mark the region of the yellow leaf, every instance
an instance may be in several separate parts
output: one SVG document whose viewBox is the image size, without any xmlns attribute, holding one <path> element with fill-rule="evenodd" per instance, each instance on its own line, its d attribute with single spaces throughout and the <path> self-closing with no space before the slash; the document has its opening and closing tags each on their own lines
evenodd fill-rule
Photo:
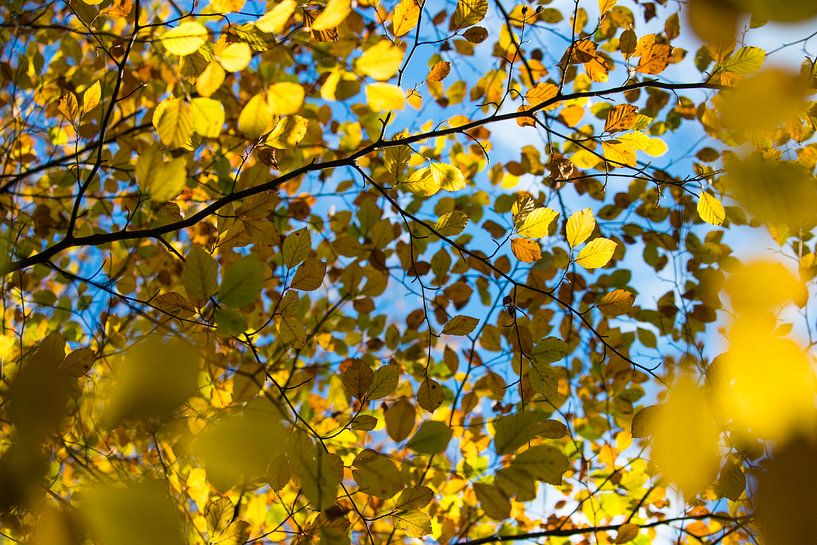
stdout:
<svg viewBox="0 0 817 545">
<path fill-rule="evenodd" d="M 621 104 L 613 107 L 608 110 L 607 116 L 604 129 L 607 132 L 615 132 L 629 130 L 633 128 L 638 118 L 637 108 L 630 104 Z"/>
<path fill-rule="evenodd" d="M 482 21 L 486 16 L 488 9 L 488 0 L 459 0 L 454 13 L 451 19 L 449 27 L 452 31 L 475 25 Z"/>
<path fill-rule="evenodd" d="M 208 32 L 206 27 L 200 23 L 191 21 L 187 21 L 168 31 L 162 37 L 162 42 L 169 53 L 179 56 L 185 56 L 196 52 L 207 40 Z"/>
<path fill-rule="evenodd" d="M 555 84 L 549 83 L 538 83 L 527 91 L 525 98 L 530 107 L 534 107 L 555 97 L 558 95 L 559 89 Z"/>
<path fill-rule="evenodd" d="M 567 126 L 572 127 L 576 127 L 584 116 L 585 108 L 582 106 L 574 104 L 567 106 L 560 111 L 560 116 Z"/>
<path fill-rule="evenodd" d="M 266 144 L 279 149 L 289 149 L 294 147 L 302 140 L 306 133 L 308 124 L 308 120 L 300 116 L 293 115 L 281 118 L 266 139 Z"/>
<path fill-rule="evenodd" d="M 242 110 L 238 119 L 238 126 L 240 131 L 246 136 L 251 139 L 256 139 L 267 131 L 272 124 L 273 120 L 273 116 L 268 106 L 266 98 L 264 94 L 259 93 L 251 98 Z"/>
<path fill-rule="evenodd" d="M 611 162 L 613 167 L 620 166 L 636 166 L 636 155 L 635 148 L 631 142 L 620 140 L 609 140 L 602 142 L 602 146 L 605 159 Z"/>
<path fill-rule="evenodd" d="M 692 495 L 704 489 L 715 479 L 720 463 L 719 444 L 719 431 L 715 422 L 705 393 L 688 377 L 684 377 L 672 389 L 667 403 L 659 407 L 650 423 L 653 433 L 652 458 L 661 472 L 687 494 Z"/>
<path fill-rule="evenodd" d="M 599 0 L 599 10 L 601 14 L 603 14 L 612 9 L 616 4 L 618 0 Z"/>
<path fill-rule="evenodd" d="M 575 247 L 587 240 L 590 236 L 595 228 L 596 222 L 592 211 L 589 207 L 579 211 L 571 215 L 567 222 L 566 227 L 567 240 L 571 247 Z"/>
<path fill-rule="evenodd" d="M 443 214 L 434 225 L 435 231 L 444 236 L 455 236 L 460 234 L 465 228 L 469 219 L 467 215 L 460 211 L 454 211 Z"/>
<path fill-rule="evenodd" d="M 204 138 L 216 138 L 221 135 L 221 131 L 225 118 L 225 113 L 223 105 L 218 100 L 202 97 L 197 97 L 192 100 L 191 105 L 193 130 Z"/>
<path fill-rule="evenodd" d="M 559 214 L 558 212 L 549 208 L 543 207 L 532 210 L 525 218 L 517 229 L 517 233 L 522 236 L 528 238 L 541 238 L 547 236 L 550 225 Z"/>
<path fill-rule="evenodd" d="M 211 0 L 210 4 L 210 8 L 216 13 L 223 13 L 223 14 L 240 11 L 244 5 L 244 0 Z"/>
<path fill-rule="evenodd" d="M 441 61 L 435 64 L 431 69 L 427 78 L 427 82 L 439 82 L 445 79 L 450 72 L 451 62 Z"/>
<path fill-rule="evenodd" d="M 180 98 L 169 98 L 159 104 L 164 106 L 161 110 L 156 127 L 161 141 L 167 146 L 171 148 L 179 148 L 188 146 L 192 135 L 193 129 L 192 116 L 190 105 Z M 157 106 L 157 112 L 160 110 Z"/>
<path fill-rule="evenodd" d="M 297 83 L 289 82 L 280 82 L 271 85 L 267 92 L 267 100 L 270 111 L 276 115 L 288 115 L 296 113 L 300 110 L 304 102 L 305 92 L 303 87 Z"/>
<path fill-rule="evenodd" d="M 138 186 L 144 191 L 149 194 L 151 199 L 155 201 L 166 201 L 174 199 L 183 190 L 187 176 L 187 165 L 184 157 L 179 157 L 166 162 L 163 159 L 159 144 L 155 144 L 140 154 L 135 163 L 134 172 Z"/>
<path fill-rule="evenodd" d="M 283 0 L 271 10 L 266 13 L 255 22 L 255 26 L 263 32 L 276 34 L 281 33 L 285 29 L 290 18 L 298 4 L 296 0 Z"/>
<path fill-rule="evenodd" d="M 88 112 L 94 109 L 99 104 L 101 97 L 101 86 L 99 81 L 96 81 L 83 92 L 83 111 Z"/>
<path fill-rule="evenodd" d="M 764 323 L 764 318 L 740 317 L 729 334 L 730 348 L 720 359 L 715 369 L 715 384 L 720 410 L 723 417 L 730 420 L 732 429 L 739 434 L 747 433 L 757 438 L 781 441 L 798 432 L 813 429 L 815 417 L 813 401 L 815 394 L 815 376 L 810 363 L 810 357 L 792 340 L 775 334 L 770 324 Z M 758 284 L 755 289 L 763 289 L 762 284 Z"/>
<path fill-rule="evenodd" d="M 570 161 L 579 168 L 586 169 L 594 168 L 602 159 L 597 155 L 586 149 L 580 149 L 575 153 L 569 157 Z"/>
<path fill-rule="evenodd" d="M 513 254 L 522 262 L 530 263 L 542 258 L 541 249 L 538 242 L 524 238 L 515 238 L 511 240 L 511 249 Z"/>
<path fill-rule="evenodd" d="M 612 258 L 616 249 L 617 245 L 614 241 L 604 238 L 596 238 L 586 245 L 580 252 L 575 261 L 578 264 L 587 269 L 599 268 L 605 266 Z"/>
<path fill-rule="evenodd" d="M 329 0 L 326 6 L 316 18 L 311 26 L 312 30 L 317 31 L 330 30 L 338 27 L 351 12 L 351 0 Z"/>
<path fill-rule="evenodd" d="M 722 204 L 716 197 L 705 191 L 701 191 L 697 207 L 698 214 L 702 220 L 713 225 L 721 225 L 725 219 L 725 210 Z"/>
<path fill-rule="evenodd" d="M 456 167 L 446 163 L 434 163 L 429 166 L 432 175 L 439 184 L 441 188 L 447 191 L 457 191 L 464 188 L 466 184 L 464 176 L 460 170 Z"/>
<path fill-rule="evenodd" d="M 417 26 L 420 14 L 420 9 L 417 0 L 401 0 L 394 9 L 392 20 L 393 33 L 395 37 L 399 37 L 405 35 Z"/>
<path fill-rule="evenodd" d="M 384 111 L 401 110 L 404 106 L 405 98 L 402 90 L 398 86 L 380 82 L 376 82 L 368 85 L 365 90 L 366 94 L 367 104 L 371 110 L 377 112 Z"/>
<path fill-rule="evenodd" d="M 208 97 L 215 93 L 224 81 L 226 75 L 224 70 L 219 63 L 211 61 L 198 77 L 196 81 L 196 89 L 199 94 L 204 97 Z"/>
<path fill-rule="evenodd" d="M 597 306 L 602 313 L 608 316 L 617 316 L 628 312 L 633 305 L 635 296 L 627 290 L 621 289 L 617 289 L 603 296 Z"/>
<path fill-rule="evenodd" d="M 358 71 L 375 79 L 381 81 L 388 80 L 396 74 L 402 62 L 404 54 L 402 49 L 393 45 L 386 39 L 380 41 L 373 46 L 366 50 L 356 62 L 355 66 Z"/>
<path fill-rule="evenodd" d="M 242 70 L 248 66 L 252 57 L 252 53 L 249 45 L 245 42 L 236 42 L 228 45 L 217 54 L 217 58 L 224 70 L 228 72 L 237 72 Z"/>
<path fill-rule="evenodd" d="M 432 174 L 430 167 L 426 167 L 416 171 L 406 180 L 399 183 L 399 187 L 420 196 L 430 196 L 439 192 L 441 188 L 440 180 Z"/>
</svg>

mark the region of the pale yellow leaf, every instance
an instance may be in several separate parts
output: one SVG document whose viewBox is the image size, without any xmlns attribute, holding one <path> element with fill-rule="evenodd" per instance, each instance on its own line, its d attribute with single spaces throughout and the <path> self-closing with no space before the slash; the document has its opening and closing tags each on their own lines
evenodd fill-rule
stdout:
<svg viewBox="0 0 817 545">
<path fill-rule="evenodd" d="M 198 77 L 196 81 L 196 89 L 199 94 L 204 97 L 208 97 L 216 92 L 223 82 L 226 76 L 225 72 L 219 63 L 211 61 Z"/>
<path fill-rule="evenodd" d="M 259 93 L 251 98 L 242 110 L 238 119 L 238 126 L 240 131 L 246 136 L 251 139 L 255 139 L 268 131 L 273 122 L 273 117 L 264 94 Z"/>
<path fill-rule="evenodd" d="M 605 266 L 612 258 L 616 249 L 617 245 L 614 241 L 604 238 L 596 238 L 587 244 L 580 252 L 575 262 L 587 269 L 599 268 Z"/>
<path fill-rule="evenodd" d="M 271 85 L 267 92 L 267 101 L 271 112 L 276 115 L 288 115 L 296 113 L 300 110 L 304 102 L 305 92 L 303 87 L 299 84 L 292 82 L 280 82 Z"/>
<path fill-rule="evenodd" d="M 414 172 L 407 180 L 400 182 L 399 187 L 420 196 L 430 196 L 439 192 L 441 188 L 440 182 L 432 173 L 430 167 L 425 167 Z"/>
<path fill-rule="evenodd" d="M 326 6 L 316 18 L 311 26 L 311 30 L 320 31 L 337 28 L 351 12 L 351 0 L 329 0 Z"/>
<path fill-rule="evenodd" d="M 568 242 L 571 247 L 575 247 L 584 242 L 591 236 L 596 224 L 592 209 L 586 208 L 573 213 L 568 220 L 566 226 L 566 233 Z"/>
<path fill-rule="evenodd" d="M 225 111 L 223 105 L 217 100 L 204 97 L 196 97 L 191 102 L 191 106 L 193 130 L 204 138 L 218 138 L 221 134 L 221 130 L 225 120 Z"/>
<path fill-rule="evenodd" d="M 182 22 L 179 26 L 164 33 L 162 37 L 162 42 L 168 52 L 178 56 L 185 56 L 196 52 L 200 47 L 206 43 L 208 34 L 207 28 L 200 23 L 192 21 Z"/>
<path fill-rule="evenodd" d="M 394 45 L 389 41 L 384 39 L 367 49 L 356 62 L 355 66 L 358 71 L 375 79 L 381 81 L 388 80 L 396 74 L 403 60 L 404 52 L 402 49 Z"/>
<path fill-rule="evenodd" d="M 159 113 L 158 122 L 156 125 L 157 131 L 162 142 L 167 146 L 171 148 L 180 148 L 189 145 L 193 130 L 191 106 L 184 99 L 178 98 L 169 98 L 159 104 L 164 106 Z"/>
<path fill-rule="evenodd" d="M 457 191 L 464 188 L 466 184 L 465 178 L 460 169 L 452 165 L 445 163 L 434 163 L 430 165 L 431 174 L 439 184 L 442 189 L 448 191 Z"/>
<path fill-rule="evenodd" d="M 697 206 L 697 212 L 702 220 L 713 225 L 721 225 L 725 219 L 726 216 L 724 207 L 716 197 L 705 191 L 701 191 Z"/>
<path fill-rule="evenodd" d="M 263 32 L 277 34 L 283 32 L 289 20 L 298 4 L 296 0 L 283 0 L 255 22 L 255 26 Z"/>
<path fill-rule="evenodd" d="M 370 109 L 375 112 L 400 110 L 404 108 L 405 97 L 403 92 L 398 86 L 386 83 L 378 82 L 367 85 L 365 90 L 367 102 Z"/>
<path fill-rule="evenodd" d="M 252 57 L 252 53 L 249 45 L 245 42 L 235 42 L 228 45 L 217 54 L 217 58 L 224 70 L 228 72 L 237 72 L 242 70 L 248 66 Z"/>
<path fill-rule="evenodd" d="M 541 238 L 547 236 L 550 226 L 553 221 L 559 214 L 558 212 L 549 208 L 543 207 L 532 210 L 525 218 L 519 226 L 517 232 L 520 235 L 527 238 Z"/>
</svg>

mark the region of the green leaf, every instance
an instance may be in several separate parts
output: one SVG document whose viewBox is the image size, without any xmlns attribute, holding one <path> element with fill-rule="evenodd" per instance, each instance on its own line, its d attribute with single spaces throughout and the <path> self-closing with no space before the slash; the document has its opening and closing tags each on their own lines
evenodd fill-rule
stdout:
<svg viewBox="0 0 817 545">
<path fill-rule="evenodd" d="M 493 485 L 481 483 L 475 483 L 473 487 L 480 505 L 487 516 L 495 520 L 504 520 L 510 516 L 511 508 L 511 504 L 508 498 L 500 489 Z"/>
<path fill-rule="evenodd" d="M 442 331 L 442 334 L 447 335 L 455 335 L 460 336 L 467 335 L 475 329 L 479 322 L 477 319 L 469 316 L 461 315 L 455 316 L 446 323 Z"/>
<path fill-rule="evenodd" d="M 311 250 L 311 236 L 307 228 L 303 228 L 289 234 L 284 241 L 282 250 L 284 263 L 288 268 L 293 268 L 302 262 L 308 255 Z"/>
<path fill-rule="evenodd" d="M 186 257 L 184 270 L 182 274 L 182 281 L 189 298 L 200 303 L 206 302 L 218 289 L 218 270 L 216 262 L 209 253 L 199 246 L 193 246 Z"/>
<path fill-rule="evenodd" d="M 323 282 L 326 271 L 326 263 L 317 259 L 311 258 L 307 258 L 298 268 L 292 282 L 291 287 L 304 291 L 313 291 L 319 288 Z"/>
<path fill-rule="evenodd" d="M 530 355 L 533 360 L 539 363 L 552 363 L 560 360 L 564 358 L 568 351 L 568 346 L 564 341 L 555 337 L 545 337 L 535 345 Z"/>
<path fill-rule="evenodd" d="M 219 301 L 227 306 L 238 307 L 243 307 L 258 301 L 264 282 L 264 267 L 258 258 L 252 254 L 243 257 L 228 267 L 224 275 L 218 294 Z"/>
<path fill-rule="evenodd" d="M 437 421 L 424 421 L 406 446 L 416 452 L 423 454 L 432 455 L 445 451 L 451 439 L 453 432 L 445 423 Z"/>
<path fill-rule="evenodd" d="M 465 228 L 469 219 L 465 213 L 458 211 L 453 211 L 444 214 L 436 221 L 434 228 L 440 234 L 446 236 L 455 236 L 460 234 Z"/>
<path fill-rule="evenodd" d="M 495 430 L 494 443 L 497 454 L 510 454 L 537 436 L 543 436 L 551 438 L 557 438 L 563 436 L 566 432 L 565 426 L 558 421 L 550 420 L 542 411 L 527 411 L 501 417 L 494 424 Z"/>
<path fill-rule="evenodd" d="M 400 372 L 400 366 L 394 363 L 381 367 L 374 371 L 372 381 L 369 390 L 369 399 L 381 399 L 393 393 L 397 388 L 399 382 Z"/>
<path fill-rule="evenodd" d="M 562 481 L 562 476 L 570 467 L 568 459 L 560 449 L 547 445 L 539 445 L 530 448 L 516 456 L 512 464 L 515 467 L 521 468 L 529 474 L 532 478 L 556 485 L 560 485 Z"/>
<path fill-rule="evenodd" d="M 236 336 L 246 331 L 248 326 L 245 316 L 240 312 L 233 309 L 219 307 L 214 310 L 214 317 L 217 327 L 217 332 L 222 336 Z"/>
<path fill-rule="evenodd" d="M 391 459 L 370 449 L 365 449 L 356 456 L 353 462 L 353 478 L 358 484 L 362 492 L 375 496 L 382 499 L 388 499 L 396 494 L 403 488 L 403 479 L 400 471 Z"/>
<path fill-rule="evenodd" d="M 410 537 L 419 538 L 431 533 L 431 522 L 425 513 L 418 511 L 410 511 L 393 514 L 393 519 L 395 527 L 406 532 Z"/>
</svg>

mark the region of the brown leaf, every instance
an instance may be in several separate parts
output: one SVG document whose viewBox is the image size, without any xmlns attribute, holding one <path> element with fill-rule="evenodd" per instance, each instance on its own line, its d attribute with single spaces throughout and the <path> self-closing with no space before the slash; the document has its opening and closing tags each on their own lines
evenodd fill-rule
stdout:
<svg viewBox="0 0 817 545">
<path fill-rule="evenodd" d="M 629 130 L 633 128 L 638 118 L 638 111 L 636 107 L 630 104 L 619 104 L 609 109 L 606 120 L 604 130 L 611 133 L 616 132 Z"/>
</svg>

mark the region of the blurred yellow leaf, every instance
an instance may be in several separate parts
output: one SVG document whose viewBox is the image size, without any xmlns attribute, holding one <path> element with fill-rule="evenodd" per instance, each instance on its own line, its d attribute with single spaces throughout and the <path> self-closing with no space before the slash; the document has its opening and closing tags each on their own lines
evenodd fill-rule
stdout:
<svg viewBox="0 0 817 545">
<path fill-rule="evenodd" d="M 370 109 L 375 112 L 400 110 L 404 108 L 405 98 L 404 93 L 398 86 L 386 83 L 379 82 L 375 82 L 366 86 L 365 90 L 367 103 Z"/>
<path fill-rule="evenodd" d="M 720 464 L 719 441 L 720 432 L 715 422 L 707 396 L 693 381 L 690 377 L 686 376 L 679 380 L 671 390 L 668 402 L 658 408 L 650 423 L 653 435 L 651 456 L 661 472 L 689 496 L 702 491 L 714 480 Z"/>
<path fill-rule="evenodd" d="M 269 108 L 265 95 L 260 93 L 252 97 L 244 107 L 241 112 L 238 118 L 238 126 L 240 131 L 246 136 L 251 139 L 255 139 L 268 131 L 273 122 L 273 115 Z"/>
<path fill-rule="evenodd" d="M 292 82 L 279 82 L 271 85 L 267 92 L 267 102 L 271 113 L 277 115 L 289 115 L 297 113 L 301 108 L 303 104 L 305 96 L 304 88 L 300 84 Z"/>
<path fill-rule="evenodd" d="M 220 137 L 225 118 L 225 113 L 223 105 L 218 100 L 202 97 L 196 97 L 191 102 L 191 107 L 193 130 L 204 138 L 215 138 Z"/>
<path fill-rule="evenodd" d="M 252 57 L 252 53 L 249 44 L 242 42 L 235 42 L 228 45 L 217 54 L 217 59 L 226 72 L 238 72 L 246 68 L 249 64 Z"/>
<path fill-rule="evenodd" d="M 281 33 L 285 29 L 288 22 L 298 4 L 297 0 L 282 0 L 255 22 L 255 26 L 263 32 L 277 34 Z"/>
<path fill-rule="evenodd" d="M 746 433 L 762 439 L 783 440 L 800 431 L 810 430 L 815 422 L 815 377 L 811 360 L 794 341 L 774 334 L 768 322 L 758 317 L 740 317 L 729 334 L 730 348 L 718 361 L 715 370 L 719 407 L 724 419 L 730 420 L 732 429 L 738 434 Z M 764 284 L 755 284 L 755 290 Z"/>
<path fill-rule="evenodd" d="M 358 71 L 375 79 L 381 81 L 388 80 L 396 74 L 402 62 L 404 54 L 402 49 L 394 45 L 388 40 L 383 39 L 364 51 L 360 58 L 355 62 L 355 66 Z"/>
<path fill-rule="evenodd" d="M 325 7 L 315 19 L 311 26 L 311 30 L 322 31 L 337 28 L 351 12 L 351 0 L 329 0 Z"/>
</svg>

